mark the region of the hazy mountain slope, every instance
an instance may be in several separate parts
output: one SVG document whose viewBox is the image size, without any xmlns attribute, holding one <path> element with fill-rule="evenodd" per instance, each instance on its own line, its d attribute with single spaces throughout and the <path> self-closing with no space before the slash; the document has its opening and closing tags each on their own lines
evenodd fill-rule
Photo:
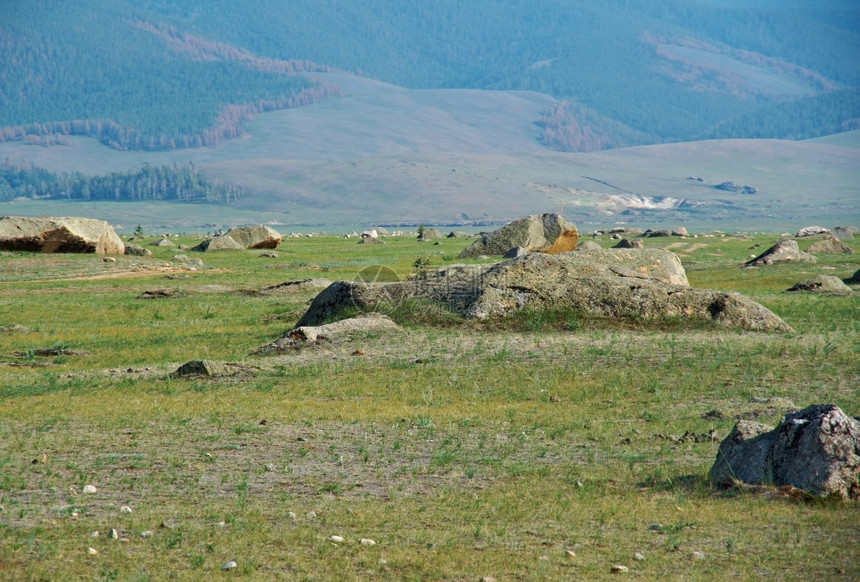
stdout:
<svg viewBox="0 0 860 582">
<path fill-rule="evenodd" d="M 860 10 L 853 6 L 792 7 L 757 1 L 754 7 L 730 7 L 678 0 L 656 3 L 649 0 L 488 0 L 417 3 L 404 0 L 294 0 L 288 4 L 275 0 L 145 0 L 82 0 L 76 3 L 0 0 L 2 43 L 0 69 L 0 136 L 16 138 L 25 133 L 41 138 L 53 132 L 94 135 L 119 147 L 158 149 L 205 143 L 210 145 L 238 134 L 242 123 L 254 114 L 335 94 L 337 89 L 315 86 L 289 72 L 335 68 L 362 72 L 387 82 L 411 88 L 458 88 L 535 91 L 580 104 L 658 141 L 698 137 L 717 124 L 786 100 L 860 86 L 860 25 Z M 775 121 L 772 135 L 788 135 L 794 120 L 787 113 Z M 732 136 L 745 137 L 746 128 L 736 120 Z M 845 119 L 827 118 L 827 127 L 840 126 Z"/>
<path fill-rule="evenodd" d="M 29 159 L 51 170 L 70 170 L 89 160 L 100 160 L 97 173 L 192 161 L 213 179 L 246 187 L 250 194 L 233 205 L 222 207 L 221 220 L 214 220 L 211 208 L 171 210 L 172 205 L 79 205 L 83 212 L 127 223 L 187 228 L 209 223 L 275 222 L 287 228 L 305 224 L 335 230 L 375 223 L 443 223 L 501 221 L 540 211 L 559 211 L 584 227 L 624 223 L 650 227 L 660 224 L 700 225 L 709 228 L 789 228 L 801 222 L 835 223 L 858 218 L 856 186 L 860 181 L 860 149 L 816 141 L 722 140 L 628 148 L 584 154 L 554 153 L 538 146 L 536 119 L 552 99 L 535 93 L 445 90 L 407 90 L 367 79 L 336 77 L 344 87 L 344 97 L 310 107 L 263 114 L 249 125 L 248 135 L 216 147 L 166 152 L 118 152 L 85 138 L 73 139 L 68 146 L 50 148 L 0 143 L 0 158 Z M 714 186 L 728 180 L 758 188 L 758 195 L 748 196 L 717 190 Z M 0 206 L 0 213 L 22 212 L 21 202 Z M 52 202 L 43 202 L 34 212 L 45 214 Z"/>
</svg>

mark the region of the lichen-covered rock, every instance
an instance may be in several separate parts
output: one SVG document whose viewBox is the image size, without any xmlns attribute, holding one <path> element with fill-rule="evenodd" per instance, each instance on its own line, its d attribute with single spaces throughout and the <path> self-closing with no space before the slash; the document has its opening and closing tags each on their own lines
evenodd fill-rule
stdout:
<svg viewBox="0 0 860 582">
<path fill-rule="evenodd" d="M 817 276 L 798 282 L 790 288 L 785 291 L 790 292 L 808 292 L 839 295 L 850 295 L 854 291 L 838 277 L 831 275 L 817 275 Z"/>
<path fill-rule="evenodd" d="M 279 339 L 259 349 L 256 353 L 261 354 L 282 352 L 300 345 L 316 343 L 323 341 L 331 341 L 343 336 L 359 332 L 395 330 L 400 327 L 386 315 L 377 313 L 368 313 L 357 317 L 345 319 L 327 324 L 316 326 L 297 326 Z"/>
<path fill-rule="evenodd" d="M 813 263 L 817 261 L 813 255 L 800 251 L 796 241 L 789 239 L 783 239 L 760 255 L 747 262 L 745 266 L 749 267 L 756 266 L 764 266 L 785 263 Z"/>
<path fill-rule="evenodd" d="M 26 251 L 50 253 L 84 253 L 107 254 L 125 254 L 125 245 L 108 222 L 94 219 L 71 217 L 8 217 L 0 217 L 0 250 Z"/>
<path fill-rule="evenodd" d="M 805 252 L 815 254 L 854 254 L 853 249 L 835 237 L 828 237 L 807 247 Z"/>
<path fill-rule="evenodd" d="M 124 254 L 131 256 L 139 256 L 148 257 L 152 256 L 152 252 L 145 248 L 128 242 L 125 246 Z"/>
<path fill-rule="evenodd" d="M 855 499 L 860 498 L 860 421 L 848 416 L 836 405 L 816 405 L 785 415 L 777 427 L 772 430 L 759 423 L 739 421 L 720 445 L 715 462 L 709 473 L 710 482 L 716 487 L 731 486 L 737 481 L 753 484 L 796 487 L 816 496 L 836 496 Z"/>
<path fill-rule="evenodd" d="M 244 248 L 249 249 L 276 249 L 281 243 L 282 239 L 282 235 L 273 229 L 267 226 L 258 224 L 254 225 L 232 228 L 228 231 L 226 236 L 231 238 Z"/>
<path fill-rule="evenodd" d="M 224 250 L 244 250 L 244 247 L 230 237 L 225 235 L 208 238 L 189 250 L 199 252 L 208 252 Z"/>
<path fill-rule="evenodd" d="M 684 270 L 675 254 L 661 250 L 596 250 L 556 255 L 533 253 L 488 267 L 455 265 L 428 274 L 427 278 L 385 283 L 335 282 L 316 297 L 298 325 L 316 325 L 349 310 L 384 312 L 409 299 L 428 299 L 441 304 L 451 311 L 479 319 L 507 315 L 523 309 L 569 309 L 595 318 L 624 318 L 642 320 L 676 319 L 713 322 L 721 326 L 760 331 L 792 331 L 787 324 L 764 307 L 739 294 L 689 288 Z"/>
<path fill-rule="evenodd" d="M 549 249 L 563 233 L 567 232 L 566 237 L 568 241 L 573 240 L 572 246 L 569 250 L 574 250 L 576 243 L 576 227 L 562 218 L 559 214 L 549 214 L 531 215 L 514 221 L 491 233 L 486 234 L 463 250 L 460 254 L 460 258 L 475 257 L 482 255 L 503 255 L 513 247 L 523 247 L 531 251 Z"/>
</svg>

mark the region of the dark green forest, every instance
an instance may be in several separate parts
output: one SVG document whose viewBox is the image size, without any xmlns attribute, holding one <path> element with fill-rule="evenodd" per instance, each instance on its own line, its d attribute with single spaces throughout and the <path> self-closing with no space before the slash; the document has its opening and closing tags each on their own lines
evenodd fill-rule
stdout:
<svg viewBox="0 0 860 582">
<path fill-rule="evenodd" d="M 860 7 L 849 2 L 791 3 L 764 0 L 727 2 L 626 0 L 498 0 L 411 2 L 404 0 L 294 0 L 288 3 L 276 0 L 82 0 L 75 2 L 0 0 L 0 140 L 42 140 L 48 144 L 59 135 L 88 135 L 119 149 L 167 150 L 193 146 L 210 146 L 242 134 L 243 124 L 260 112 L 307 105 L 339 94 L 340 90 L 312 75 L 331 70 L 351 71 L 410 88 L 465 88 L 540 91 L 572 105 L 546 113 L 545 142 L 558 149 L 697 139 L 705 136 L 795 138 L 822 135 L 856 123 L 860 77 Z"/>
<path fill-rule="evenodd" d="M 94 201 L 99 200 L 126 201 L 159 200 L 171 200 L 188 202 L 229 203 L 244 195 L 243 189 L 230 185 L 220 184 L 204 177 L 193 164 L 155 167 L 148 165 L 137 171 L 115 172 L 100 176 L 89 176 L 78 172 L 57 174 L 38 167 L 27 165 L 15 165 L 4 159 L 0 164 L 0 201 L 8 201 L 17 198 L 38 198 Z"/>
</svg>

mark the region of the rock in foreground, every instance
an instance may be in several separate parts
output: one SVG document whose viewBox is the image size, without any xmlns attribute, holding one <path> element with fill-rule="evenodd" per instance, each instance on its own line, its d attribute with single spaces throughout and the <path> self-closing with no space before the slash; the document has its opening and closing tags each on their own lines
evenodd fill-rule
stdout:
<svg viewBox="0 0 860 582">
<path fill-rule="evenodd" d="M 112 228 L 107 222 L 94 219 L 70 217 L 0 217 L 0 250 L 7 250 L 52 253 L 75 253 L 124 254 L 125 250 L 124 244 Z"/>
<path fill-rule="evenodd" d="M 756 422 L 740 421 L 720 445 L 715 462 L 709 473 L 710 482 L 715 486 L 732 486 L 736 481 L 753 484 L 796 487 L 814 495 L 825 497 L 833 495 L 844 498 L 860 499 L 860 421 L 848 416 L 837 406 L 826 404 L 813 406 L 786 415 L 775 429 Z"/>
</svg>

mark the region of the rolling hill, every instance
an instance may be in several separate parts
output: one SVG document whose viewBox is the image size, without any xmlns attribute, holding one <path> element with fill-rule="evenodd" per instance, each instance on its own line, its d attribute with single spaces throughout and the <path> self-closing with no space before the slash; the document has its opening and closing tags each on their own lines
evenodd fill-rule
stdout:
<svg viewBox="0 0 860 582">
<path fill-rule="evenodd" d="M 87 203 L 92 215 L 137 217 L 136 223 L 184 227 L 254 221 L 299 226 L 393 223 L 485 223 L 539 211 L 558 210 L 586 223 L 700 222 L 704 224 L 776 224 L 856 216 L 857 149 L 834 142 L 796 141 L 856 129 L 860 115 L 860 17 L 853 3 L 829 0 L 814 6 L 765 0 L 654 3 L 641 0 L 534 0 L 414 3 L 397 0 L 351 3 L 340 0 L 280 2 L 84 0 L 75 4 L 0 0 L 0 161 L 88 175 L 138 170 L 144 166 L 195 164 L 207 177 L 245 193 L 238 201 L 220 210 L 197 205 L 178 213 L 172 203 Z M 0 213 L 57 213 L 71 203 L 56 199 L 0 201 Z M 754 197 L 727 193 L 713 187 L 726 180 L 755 186 Z"/>
</svg>

